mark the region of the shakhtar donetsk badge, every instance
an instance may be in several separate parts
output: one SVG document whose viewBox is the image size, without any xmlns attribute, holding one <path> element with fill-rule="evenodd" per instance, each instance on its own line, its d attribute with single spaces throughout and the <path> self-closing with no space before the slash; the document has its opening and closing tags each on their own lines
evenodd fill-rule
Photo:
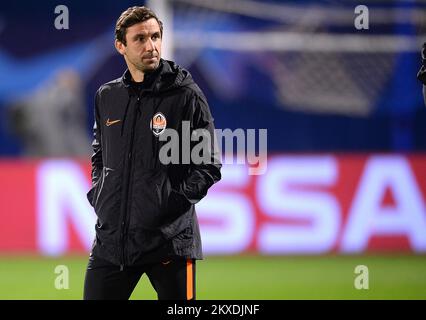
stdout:
<svg viewBox="0 0 426 320">
<path fill-rule="evenodd" d="M 157 136 L 161 135 L 164 131 L 166 127 L 167 123 L 166 118 L 161 112 L 159 112 L 155 114 L 151 120 L 150 127 L 154 135 Z"/>
</svg>

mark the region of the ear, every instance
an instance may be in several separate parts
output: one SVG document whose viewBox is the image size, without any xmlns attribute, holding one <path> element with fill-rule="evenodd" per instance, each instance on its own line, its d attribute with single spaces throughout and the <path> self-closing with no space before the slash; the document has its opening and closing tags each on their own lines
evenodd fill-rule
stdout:
<svg viewBox="0 0 426 320">
<path fill-rule="evenodd" d="M 126 54 L 125 53 L 125 47 L 124 43 L 123 43 L 120 41 L 116 39 L 115 42 L 115 47 L 118 52 L 122 55 Z"/>
</svg>

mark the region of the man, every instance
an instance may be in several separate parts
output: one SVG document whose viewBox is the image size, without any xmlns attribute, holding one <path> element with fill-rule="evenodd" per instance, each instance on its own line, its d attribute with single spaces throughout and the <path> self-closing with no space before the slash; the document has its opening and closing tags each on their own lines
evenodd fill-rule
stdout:
<svg viewBox="0 0 426 320">
<path fill-rule="evenodd" d="M 418 79 L 423 83 L 423 93 L 425 104 L 426 106 L 426 43 L 423 44 L 422 53 L 422 65 L 417 75 Z"/>
<path fill-rule="evenodd" d="M 209 188 L 221 178 L 221 165 L 211 144 L 208 149 L 209 160 L 196 165 L 193 161 L 186 163 L 164 164 L 159 155 L 162 147 L 167 143 L 160 139 L 165 130 L 175 129 L 180 134 L 184 121 L 189 121 L 189 130 L 206 129 L 213 138 L 214 131 L 213 120 L 205 97 L 188 72 L 174 63 L 161 59 L 161 48 L 163 32 L 162 23 L 152 11 L 145 7 L 131 7 L 122 13 L 117 21 L 115 31 L 115 47 L 124 58 L 128 68 L 122 77 L 101 86 L 95 95 L 95 117 L 92 165 L 92 187 L 87 196 L 97 215 L 96 234 L 85 277 L 84 299 L 128 299 L 140 278 L 145 272 L 156 291 L 159 299 L 195 299 L 195 260 L 202 258 L 200 233 L 194 205 L 206 195 Z M 183 132 L 179 137 L 181 147 L 186 141 Z"/>
</svg>

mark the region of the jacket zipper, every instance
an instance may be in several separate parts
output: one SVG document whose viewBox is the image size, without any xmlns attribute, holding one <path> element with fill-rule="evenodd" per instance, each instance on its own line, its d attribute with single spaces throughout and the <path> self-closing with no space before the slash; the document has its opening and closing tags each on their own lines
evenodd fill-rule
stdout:
<svg viewBox="0 0 426 320">
<path fill-rule="evenodd" d="M 125 195 L 125 201 L 124 208 L 123 219 L 121 223 L 121 232 L 120 236 L 121 246 L 121 258 L 120 271 L 123 271 L 126 263 L 125 258 L 125 250 L 126 224 L 128 209 L 129 200 L 131 188 L 131 180 L 133 149 L 133 145 L 137 115 L 140 105 L 140 96 L 138 96 L 137 101 L 136 107 L 134 111 L 133 121 L 132 123 L 130 139 L 128 154 L 127 153 L 128 160 L 127 183 L 127 191 Z"/>
</svg>

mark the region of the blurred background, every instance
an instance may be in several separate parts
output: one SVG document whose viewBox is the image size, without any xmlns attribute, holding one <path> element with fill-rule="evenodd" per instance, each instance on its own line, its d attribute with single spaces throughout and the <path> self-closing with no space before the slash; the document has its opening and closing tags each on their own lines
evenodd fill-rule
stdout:
<svg viewBox="0 0 426 320">
<path fill-rule="evenodd" d="M 268 160 L 266 173 L 259 175 L 249 175 L 250 164 L 226 164 L 223 169 L 223 178 L 197 206 L 206 258 L 197 265 L 198 299 L 426 299 L 426 114 L 421 83 L 415 78 L 421 64 L 420 49 L 426 38 L 426 1 L 285 1 L 235 0 L 49 1 L 2 3 L 0 9 L 0 299 L 81 299 L 85 268 L 94 233 L 95 214 L 85 198 L 90 186 L 90 164 L 94 95 L 99 86 L 122 75 L 126 67 L 123 58 L 113 49 L 114 25 L 121 12 L 133 5 L 146 5 L 152 8 L 164 23 L 163 57 L 173 60 L 189 70 L 207 97 L 218 129 L 268 129 Z M 132 299 L 155 299 L 155 294 L 145 276 L 133 294 Z M 68 289 L 58 287 L 58 266 L 65 266 L 69 272 Z M 368 268 L 368 281 L 364 279 L 364 289 L 357 289 L 356 283 L 366 274 L 355 271 L 360 264 Z M 359 16 L 368 9 L 368 19 Z M 356 19 L 364 28 L 356 28 Z"/>
</svg>

